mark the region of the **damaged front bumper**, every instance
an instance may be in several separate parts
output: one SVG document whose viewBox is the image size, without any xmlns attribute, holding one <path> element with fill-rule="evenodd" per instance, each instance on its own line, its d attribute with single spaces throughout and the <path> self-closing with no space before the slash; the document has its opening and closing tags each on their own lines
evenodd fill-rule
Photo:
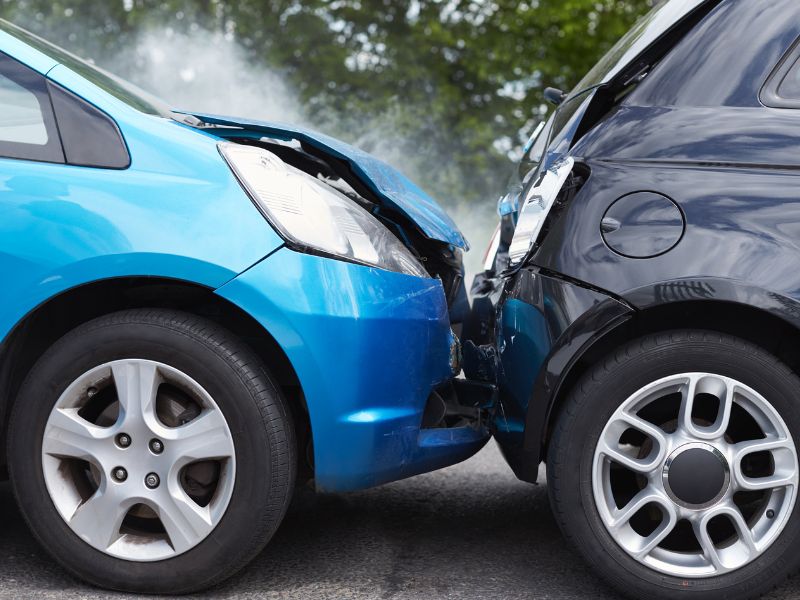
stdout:
<svg viewBox="0 0 800 600">
<path fill-rule="evenodd" d="M 632 312 L 631 308 L 601 291 L 532 266 L 520 269 L 508 277 L 478 277 L 473 288 L 473 309 L 467 328 L 469 336 L 464 349 L 464 370 L 469 379 L 497 383 L 499 394 L 492 412 L 491 428 L 509 464 L 520 479 L 535 482 L 554 402 L 569 373 L 596 339 L 628 318 Z"/>
<path fill-rule="evenodd" d="M 439 279 L 422 278 L 296 252 L 284 247 L 219 289 L 218 293 L 254 317 L 283 349 L 301 384 L 311 424 L 315 485 L 322 491 L 347 491 L 365 488 L 444 467 L 468 458 L 485 444 L 490 434 L 479 418 L 455 418 L 453 402 L 445 402 L 445 414 L 440 418 L 431 415 L 430 399 L 452 388 L 454 347 L 444 290 Z"/>
</svg>

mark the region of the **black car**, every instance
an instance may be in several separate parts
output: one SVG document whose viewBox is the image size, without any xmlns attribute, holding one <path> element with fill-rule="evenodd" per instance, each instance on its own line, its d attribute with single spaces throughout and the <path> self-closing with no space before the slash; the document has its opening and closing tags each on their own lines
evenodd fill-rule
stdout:
<svg viewBox="0 0 800 600">
<path fill-rule="evenodd" d="M 497 385 L 500 397 L 492 418 L 496 437 L 518 478 L 535 482 L 539 463 L 545 461 L 553 511 L 563 531 L 589 564 L 618 589 L 637 598 L 750 598 L 759 596 L 800 566 L 800 515 L 797 443 L 800 439 L 800 4 L 797 0 L 674 0 L 659 4 L 601 60 L 572 92 L 546 91 L 558 108 L 530 141 L 509 192 L 499 203 L 501 222 L 488 250 L 484 273 L 477 277 L 463 360 L 469 378 Z"/>
</svg>

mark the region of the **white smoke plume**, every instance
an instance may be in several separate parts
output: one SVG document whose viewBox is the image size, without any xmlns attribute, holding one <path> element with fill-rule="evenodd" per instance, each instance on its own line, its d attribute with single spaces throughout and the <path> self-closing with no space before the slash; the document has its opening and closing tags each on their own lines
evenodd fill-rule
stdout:
<svg viewBox="0 0 800 600">
<path fill-rule="evenodd" d="M 110 70 L 121 74 L 144 89 L 158 95 L 176 108 L 201 112 L 223 114 L 311 125 L 304 113 L 297 97 L 277 74 L 267 69 L 254 66 L 236 42 L 222 34 L 200 30 L 190 35 L 175 32 L 168 28 L 141 34 L 129 52 L 112 60 L 108 65 Z"/>
<path fill-rule="evenodd" d="M 311 119 L 293 89 L 274 71 L 254 64 L 231 36 L 199 30 L 187 35 L 168 28 L 141 33 L 134 45 L 125 54 L 103 62 L 103 66 L 162 98 L 175 108 L 293 123 L 324 131 L 326 127 L 325 119 Z M 485 203 L 477 205 L 460 202 L 455 199 L 437 198 L 454 219 L 471 244 L 472 250 L 465 255 L 468 288 L 474 274 L 480 269 L 484 250 L 497 223 L 493 198 L 487 198 Z M 415 172 L 414 166 L 403 153 L 418 146 L 415 139 L 397 139 L 397 129 L 389 112 L 379 122 L 369 125 L 370 134 L 364 138 L 345 140 L 370 152 L 401 170 L 414 181 L 424 180 L 425 174 Z M 440 160 L 447 161 L 448 157 L 444 154 Z"/>
</svg>

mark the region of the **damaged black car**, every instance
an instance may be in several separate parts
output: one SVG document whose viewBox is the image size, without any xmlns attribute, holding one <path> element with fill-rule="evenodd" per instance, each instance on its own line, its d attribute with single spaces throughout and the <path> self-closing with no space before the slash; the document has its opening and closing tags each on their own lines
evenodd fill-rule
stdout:
<svg viewBox="0 0 800 600">
<path fill-rule="evenodd" d="M 797 441 L 800 437 L 800 200 L 800 5 L 794 0 L 674 0 L 657 4 L 568 94 L 549 89 L 545 96 L 558 105 L 550 118 L 532 137 L 507 194 L 499 202 L 500 223 L 486 255 L 485 270 L 474 282 L 472 316 L 465 329 L 464 362 L 468 377 L 499 386 L 493 417 L 494 433 L 516 475 L 523 480 L 536 481 L 540 463 L 546 463 L 550 498 L 559 526 L 587 562 L 611 584 L 634 598 L 753 598 L 772 588 L 800 565 Z"/>
</svg>

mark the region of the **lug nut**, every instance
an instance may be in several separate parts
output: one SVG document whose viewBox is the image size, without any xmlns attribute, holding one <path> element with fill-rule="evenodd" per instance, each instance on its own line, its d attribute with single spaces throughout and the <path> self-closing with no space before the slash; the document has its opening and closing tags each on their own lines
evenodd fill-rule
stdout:
<svg viewBox="0 0 800 600">
<path fill-rule="evenodd" d="M 155 454 L 160 454 L 164 449 L 164 445 L 160 440 L 156 439 L 152 439 L 149 444 L 151 451 Z"/>
<path fill-rule="evenodd" d="M 98 391 L 96 387 L 89 387 L 87 390 L 87 396 L 90 398 L 94 396 Z"/>
<path fill-rule="evenodd" d="M 118 446 L 122 448 L 126 448 L 130 446 L 132 441 L 130 436 L 126 433 L 122 433 L 117 436 L 116 441 Z"/>
<path fill-rule="evenodd" d="M 113 469 L 112 475 L 115 480 L 119 482 L 122 482 L 126 480 L 128 475 L 126 470 L 122 467 L 117 467 Z"/>
<path fill-rule="evenodd" d="M 154 489 L 158 487 L 160 483 L 160 480 L 157 474 L 153 473 L 149 473 L 145 478 L 145 485 L 150 489 Z"/>
</svg>

